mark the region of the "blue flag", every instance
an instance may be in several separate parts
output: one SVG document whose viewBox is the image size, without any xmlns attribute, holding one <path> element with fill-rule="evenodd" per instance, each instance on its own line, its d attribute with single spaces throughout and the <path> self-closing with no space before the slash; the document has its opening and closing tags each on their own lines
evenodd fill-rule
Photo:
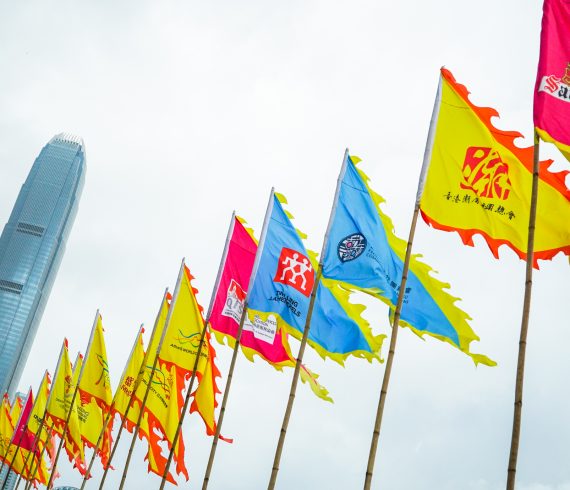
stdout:
<svg viewBox="0 0 570 490">
<path fill-rule="evenodd" d="M 314 253 L 307 251 L 301 238 L 302 234 L 291 223 L 289 214 L 284 210 L 280 201 L 286 202 L 282 195 L 272 194 L 268 211 L 268 219 L 262 235 L 248 295 L 248 316 L 258 330 L 274 335 L 280 327 L 285 327 L 294 337 L 301 338 L 304 330 L 310 298 L 316 278 L 316 262 Z M 341 363 L 349 355 L 371 359 L 378 358 L 383 336 L 374 336 L 367 322 L 359 315 L 365 307 L 348 303 L 349 292 L 334 282 L 324 280 L 319 285 L 311 320 L 308 342 L 322 357 L 329 357 Z"/>
<path fill-rule="evenodd" d="M 379 298 L 390 306 L 392 315 L 397 302 L 407 243 L 394 235 L 392 221 L 378 207 L 384 200 L 369 187 L 366 175 L 357 168 L 347 152 L 339 179 L 339 186 L 328 232 L 328 238 L 323 260 L 323 277 L 336 282 L 351 290 L 359 290 Z M 485 356 L 471 353 L 468 348 L 471 341 L 480 340 L 468 324 L 469 316 L 453 304 L 456 300 L 442 289 L 450 287 L 430 275 L 431 268 L 413 256 L 410 265 L 401 314 L 401 321 L 419 335 L 427 334 L 450 343 L 467 354 L 477 363 L 493 365 L 497 364 Z"/>
</svg>

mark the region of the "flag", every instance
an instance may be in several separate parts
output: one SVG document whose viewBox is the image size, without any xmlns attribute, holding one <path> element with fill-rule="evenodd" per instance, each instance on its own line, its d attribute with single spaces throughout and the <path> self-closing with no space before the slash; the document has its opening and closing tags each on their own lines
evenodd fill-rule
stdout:
<svg viewBox="0 0 570 490">
<path fill-rule="evenodd" d="M 534 124 L 537 132 L 544 141 L 554 143 L 566 158 L 570 161 L 570 39 L 568 34 L 570 27 L 570 3 L 566 0 L 544 0 L 539 62 L 534 95 Z"/>
<path fill-rule="evenodd" d="M 33 411 L 34 405 L 32 389 L 30 387 L 26 400 L 23 405 L 17 404 L 21 408 L 17 422 L 13 433 L 10 452 L 12 455 L 9 462 L 12 464 L 12 470 L 27 480 L 31 479 L 30 471 L 31 467 L 29 463 L 31 458 L 36 466 L 38 462 L 38 456 L 37 449 L 32 455 L 32 451 L 34 444 L 34 434 L 29 430 L 30 420 Z M 48 476 L 49 476 L 45 462 L 42 459 L 37 472 L 33 480 L 46 485 Z M 16 420 L 12 418 L 12 423 Z"/>
<path fill-rule="evenodd" d="M 175 364 L 162 364 L 159 359 L 156 364 L 141 422 L 141 430 L 149 445 L 148 452 L 146 458 L 149 463 L 148 470 L 160 475 L 164 473 L 167 458 L 162 454 L 161 441 L 166 442 L 168 447 L 172 447 L 172 429 L 173 411 L 182 408 L 183 404 L 182 389 L 178 390 L 178 386 L 184 386 L 184 371 L 172 370 Z M 158 314 L 156 324 L 144 364 L 140 382 L 135 393 L 139 406 L 136 411 L 140 410 L 151 376 L 158 346 L 163 333 L 170 306 L 166 295 Z M 183 475 L 188 482 L 189 476 L 184 462 L 185 448 L 182 433 L 180 433 L 178 443 L 174 453 L 173 458 L 176 463 L 176 472 Z M 174 481 L 173 477 L 169 474 L 169 481 Z"/>
<path fill-rule="evenodd" d="M 518 132 L 498 130 L 491 122 L 491 118 L 499 115 L 494 109 L 478 107 L 470 102 L 467 89 L 456 82 L 450 71 L 442 68 L 440 82 L 426 148 L 418 196 L 424 220 L 435 228 L 446 231 L 457 231 L 464 244 L 472 246 L 475 233 L 483 236 L 496 259 L 500 245 L 506 244 L 522 259 L 526 259 L 530 202 L 533 167 L 533 147 L 519 148 L 513 141 L 522 135 Z M 534 255 L 534 266 L 538 267 L 538 259 L 550 259 L 560 252 L 570 256 L 570 191 L 563 182 L 567 172 L 552 173 L 548 170 L 551 160 L 540 164 Z"/>
<path fill-rule="evenodd" d="M 221 375 L 215 364 L 215 350 L 211 344 L 208 331 L 206 332 L 200 353 L 198 354 L 200 339 L 205 327 L 202 314 L 203 310 L 196 298 L 197 290 L 193 287 L 191 282 L 193 278 L 188 268 L 184 264 L 177 294 L 173 300 L 169 322 L 167 326 L 159 356 L 159 363 L 169 369 L 174 365 L 179 373 L 188 376 L 193 372 L 196 356 L 199 355 L 196 371 L 196 376 L 200 384 L 206 375 L 210 388 L 208 395 L 211 403 L 197 405 L 199 413 L 206 424 L 207 434 L 215 434 L 216 428 L 214 410 L 217 405 L 216 394 L 220 393 L 215 379 Z M 202 409 L 209 410 L 206 414 Z"/>
<path fill-rule="evenodd" d="M 1 406 L 0 407 L 0 460 L 9 462 L 9 458 L 12 456 L 10 444 L 14 429 L 10 418 L 11 407 L 7 393 L 5 393 L 3 397 Z"/>
<path fill-rule="evenodd" d="M 31 412 L 28 425 L 28 429 L 33 436 L 33 437 L 37 439 L 35 450 L 39 452 L 47 442 L 48 431 L 45 422 L 42 425 L 42 421 L 45 412 L 50 391 L 50 383 L 51 383 L 49 374 L 46 370 L 36 394 L 36 399 Z"/>
<path fill-rule="evenodd" d="M 88 400 L 93 398 L 103 410 L 108 410 L 112 402 L 113 395 L 109 375 L 109 370 L 105 343 L 101 315 L 97 313 L 97 318 L 94 327 L 91 340 L 86 355 L 82 374 L 79 386 L 79 390 L 83 399 Z"/>
<path fill-rule="evenodd" d="M 121 419 L 125 418 L 130 401 L 137 383 L 138 376 L 142 369 L 145 356 L 143 336 L 144 329 L 141 327 L 137 335 L 123 374 L 115 394 L 112 409 L 114 414 L 119 414 Z M 137 403 L 133 403 L 128 411 L 128 417 L 125 422 L 127 429 L 131 432 L 138 419 L 141 406 Z"/>
<path fill-rule="evenodd" d="M 46 410 L 46 420 L 52 422 L 54 432 L 64 439 L 66 451 L 71 462 L 75 462 L 79 469 L 84 465 L 84 456 L 83 443 L 81 439 L 81 434 L 79 418 L 77 412 L 77 396 L 73 406 L 71 404 L 76 385 L 74 381 L 79 374 L 79 370 L 76 370 L 75 376 L 70 362 L 67 341 L 65 338 L 60 354 Z M 67 419 L 70 409 L 69 421 L 65 436 L 63 433 L 63 428 Z"/>
<path fill-rule="evenodd" d="M 306 250 L 301 237 L 305 235 L 295 229 L 290 220 L 291 215 L 283 209 L 282 202 L 286 203 L 284 196 L 272 192 L 261 242 L 248 299 L 248 315 L 253 324 L 264 330 L 277 332 L 279 328 L 286 328 L 294 337 L 301 338 L 303 334 L 311 292 L 316 279 L 315 272 L 317 265 L 314 253 Z M 368 324 L 360 315 L 365 307 L 348 303 L 348 291 L 326 281 L 319 281 L 307 342 L 323 357 L 329 357 L 342 364 L 348 355 L 370 359 L 379 359 L 379 352 L 384 335 L 374 336 Z"/>
<path fill-rule="evenodd" d="M 28 450 L 32 450 L 34 439 L 33 434 L 28 430 L 28 426 L 30 417 L 34 403 L 32 389 L 30 388 L 18 420 L 12 438 L 12 443 Z"/>
<path fill-rule="evenodd" d="M 226 339 L 229 345 L 233 348 L 243 310 L 243 306 L 249 283 L 257 249 L 257 242 L 253 235 L 253 231 L 246 228 L 242 219 L 234 216 L 231 223 L 226 252 L 220 268 L 220 279 L 214 291 L 211 311 L 208 317 L 209 324 L 219 342 L 223 344 Z M 253 363 L 255 353 L 260 356 L 272 365 L 278 369 L 285 365 L 294 365 L 290 351 L 285 330 L 275 331 L 268 331 L 258 328 L 246 317 L 240 342 L 244 355 Z"/>
<path fill-rule="evenodd" d="M 230 346 L 234 347 L 240 320 L 257 250 L 257 242 L 251 229 L 245 228 L 243 218 L 232 216 L 228 238 L 220 266 L 219 277 L 214 288 L 208 322 L 218 341 L 223 344 L 225 339 Z M 284 367 L 294 367 L 296 362 L 291 353 L 286 328 L 268 331 L 252 323 L 246 315 L 243 327 L 240 345 L 244 354 L 249 361 L 254 362 L 254 355 L 258 355 L 278 370 Z M 333 401 L 328 395 L 328 390 L 319 384 L 317 380 L 318 376 L 303 366 L 301 380 L 308 383 L 313 392 L 319 397 L 327 401 Z M 195 404 L 195 408 L 203 402 L 202 397 L 203 391 L 199 388 L 197 395 L 202 401 Z"/>
<path fill-rule="evenodd" d="M 363 291 L 381 300 L 390 306 L 392 314 L 397 303 L 407 245 L 405 241 L 394 235 L 392 221 L 379 207 L 384 200 L 370 188 L 367 176 L 355 166 L 352 158 L 346 153 L 339 180 L 339 186 L 328 232 L 328 239 L 323 262 L 323 276 L 338 283 L 348 289 Z M 455 305 L 456 299 L 443 290 L 450 287 L 431 276 L 432 269 L 424 263 L 419 261 L 417 255 L 411 257 L 400 321 L 421 336 L 426 334 L 451 344 L 470 356 L 477 363 L 496 365 L 484 355 L 470 353 L 470 342 L 479 339 L 468 324 L 469 316 Z"/>
<path fill-rule="evenodd" d="M 78 411 L 81 428 L 82 439 L 89 448 L 94 449 L 97 443 L 112 402 L 112 390 L 109 375 L 109 370 L 101 316 L 98 312 L 95 321 L 83 366 L 83 371 L 79 385 L 79 394 Z M 97 453 L 104 467 L 107 465 L 110 453 L 112 426 L 112 420 L 107 425 L 104 436 Z"/>
</svg>

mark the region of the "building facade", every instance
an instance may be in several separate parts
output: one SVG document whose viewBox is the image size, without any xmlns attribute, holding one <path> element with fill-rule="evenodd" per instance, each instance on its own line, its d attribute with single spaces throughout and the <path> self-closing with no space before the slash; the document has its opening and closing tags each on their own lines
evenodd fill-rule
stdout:
<svg viewBox="0 0 570 490">
<path fill-rule="evenodd" d="M 85 148 L 81 138 L 65 134 L 58 134 L 51 139 L 37 157 L 27 178 L 21 189 L 9 219 L 0 237 L 0 394 L 7 391 L 11 394 L 16 390 L 64 252 L 67 240 L 76 214 L 85 176 Z"/>
</svg>

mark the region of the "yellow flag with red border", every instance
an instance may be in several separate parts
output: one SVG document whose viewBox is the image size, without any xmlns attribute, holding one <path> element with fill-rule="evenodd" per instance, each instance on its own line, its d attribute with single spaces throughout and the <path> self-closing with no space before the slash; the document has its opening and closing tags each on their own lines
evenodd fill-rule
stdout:
<svg viewBox="0 0 570 490">
<path fill-rule="evenodd" d="M 124 418 L 136 385 L 138 376 L 141 371 L 145 356 L 143 337 L 144 329 L 141 328 L 137 336 L 122 377 L 118 386 L 114 397 L 113 412 L 120 415 L 121 419 Z M 140 411 L 138 403 L 133 403 L 128 412 L 128 421 L 125 422 L 130 431 L 132 431 L 132 426 L 136 425 Z"/>
<path fill-rule="evenodd" d="M 85 358 L 83 372 L 80 382 L 79 389 L 83 399 L 94 398 L 98 405 L 104 410 L 108 410 L 112 402 L 113 397 L 109 373 L 109 369 L 101 315 L 98 313 L 93 334 L 88 351 Z"/>
<path fill-rule="evenodd" d="M 79 385 L 79 395 L 78 412 L 81 425 L 82 438 L 86 445 L 92 449 L 96 446 L 113 399 L 112 391 L 109 374 L 109 370 L 101 316 L 98 312 L 88 349 L 83 365 L 83 371 Z M 106 428 L 103 440 L 97 452 L 104 466 L 106 466 L 110 452 L 112 423 L 108 423 Z"/>
<path fill-rule="evenodd" d="M 76 361 L 76 376 L 74 376 L 68 352 L 67 340 L 64 340 L 53 382 L 46 410 L 46 420 L 53 422 L 53 431 L 63 438 L 63 428 L 69 412 L 71 410 L 68 425 L 64 439 L 66 451 L 71 461 L 84 462 L 84 454 L 80 428 L 79 418 L 77 412 L 77 397 L 72 407 L 71 405 L 78 375 L 80 369 Z"/>
<path fill-rule="evenodd" d="M 475 106 L 468 98 L 469 93 L 464 86 L 457 83 L 449 70 L 442 68 L 439 89 L 429 134 L 418 198 L 424 220 L 435 228 L 446 231 L 457 231 L 464 244 L 473 246 L 473 235 L 478 234 L 483 236 L 494 256 L 498 259 L 498 248 L 503 244 L 508 246 L 522 259 L 526 259 L 533 165 L 533 147 L 519 148 L 513 141 L 522 136 L 519 132 L 498 130 L 490 120 L 499 114 L 493 109 Z M 543 161 L 540 165 L 538 199 L 534 251 L 534 266 L 538 267 L 538 259 L 547 260 L 561 252 L 570 256 L 570 191 L 565 184 L 566 172 L 552 173 L 548 168 L 553 161 Z"/>
<path fill-rule="evenodd" d="M 7 461 L 11 455 L 10 450 L 10 443 L 14 430 L 14 426 L 12 425 L 10 416 L 11 408 L 8 395 L 4 394 L 0 408 L 0 460 Z"/>
<path fill-rule="evenodd" d="M 202 333 L 205 327 L 203 316 L 203 309 L 199 304 L 196 298 L 197 290 L 191 285 L 193 277 L 188 268 L 184 265 L 177 296 L 173 300 L 172 311 L 160 354 L 160 361 L 169 366 L 175 365 L 177 369 L 186 375 L 190 375 L 193 371 Z M 199 384 L 194 396 L 199 398 L 193 401 L 191 411 L 198 411 L 205 422 L 208 434 L 214 434 L 216 430 L 215 414 L 214 410 L 217 405 L 216 396 L 220 392 L 215 379 L 221 375 L 215 364 L 215 351 L 210 341 L 210 335 L 207 331 L 200 353 L 196 371 Z"/>
</svg>

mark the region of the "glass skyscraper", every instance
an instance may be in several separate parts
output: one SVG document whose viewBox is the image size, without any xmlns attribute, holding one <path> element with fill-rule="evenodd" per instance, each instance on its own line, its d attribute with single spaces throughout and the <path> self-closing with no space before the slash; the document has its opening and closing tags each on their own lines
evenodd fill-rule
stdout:
<svg viewBox="0 0 570 490">
<path fill-rule="evenodd" d="M 85 176 L 85 149 L 82 139 L 68 134 L 58 134 L 52 138 L 39 154 L 19 194 L 9 219 L 0 237 L 0 394 L 7 391 L 11 394 L 16 390 L 64 252 L 67 240 L 76 214 Z"/>
</svg>

